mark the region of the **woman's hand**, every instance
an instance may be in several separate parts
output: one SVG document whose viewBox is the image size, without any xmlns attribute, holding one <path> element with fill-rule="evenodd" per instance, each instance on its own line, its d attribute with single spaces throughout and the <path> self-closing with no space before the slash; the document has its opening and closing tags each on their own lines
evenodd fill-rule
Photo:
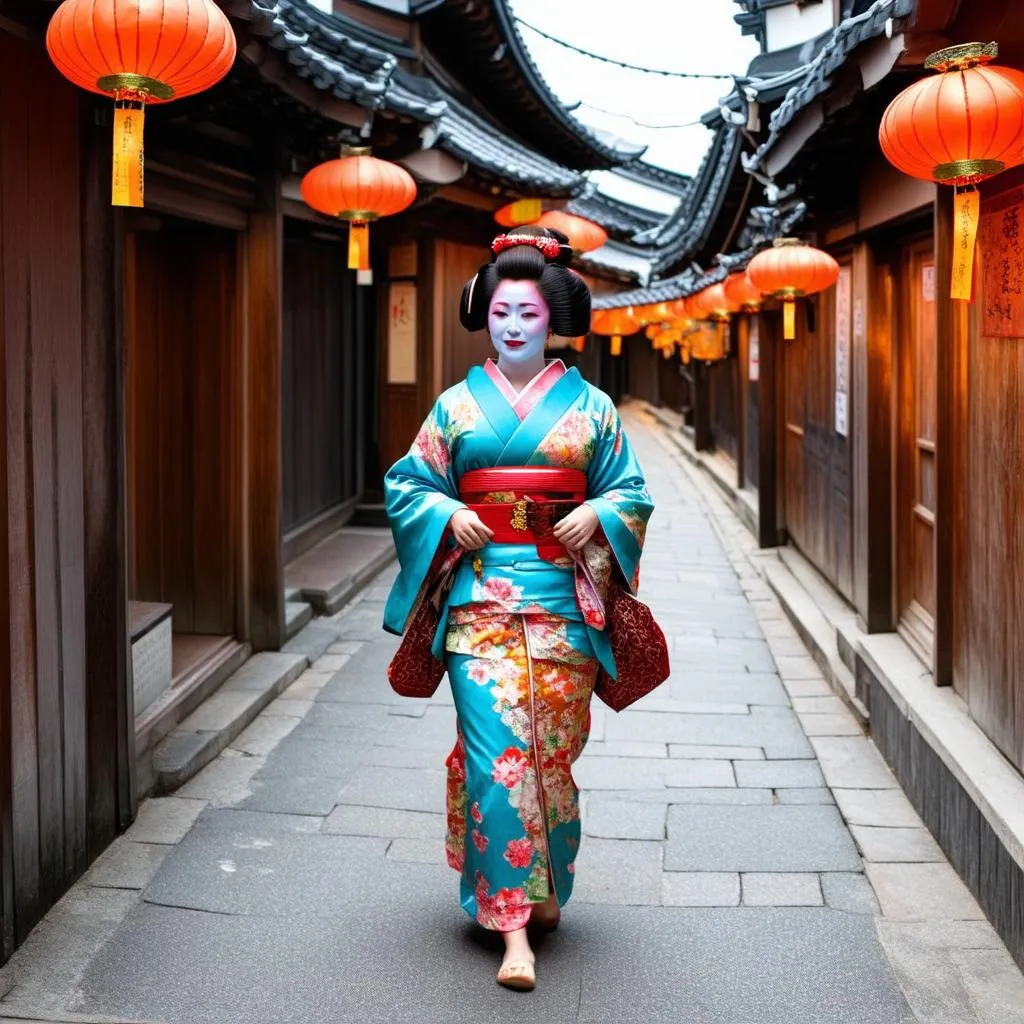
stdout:
<svg viewBox="0 0 1024 1024">
<path fill-rule="evenodd" d="M 554 537 L 571 552 L 579 551 L 593 535 L 599 525 L 598 515 L 590 505 L 582 504 L 562 520 L 556 524 L 552 532 Z"/>
<path fill-rule="evenodd" d="M 464 508 L 456 511 L 452 516 L 449 522 L 454 536 L 459 546 L 467 550 L 477 550 L 483 547 L 494 532 L 484 524 L 476 513 L 469 509 Z"/>
</svg>

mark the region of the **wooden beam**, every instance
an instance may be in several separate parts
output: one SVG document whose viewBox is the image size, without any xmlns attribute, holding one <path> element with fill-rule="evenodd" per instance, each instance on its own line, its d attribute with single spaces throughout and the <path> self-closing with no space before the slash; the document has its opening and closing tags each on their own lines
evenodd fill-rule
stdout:
<svg viewBox="0 0 1024 1024">
<path fill-rule="evenodd" d="M 244 492 L 248 527 L 248 553 L 245 592 L 248 596 L 248 637 L 255 651 L 280 648 L 285 631 L 282 496 L 283 478 L 281 424 L 282 410 L 282 258 L 283 240 L 280 179 L 276 173 L 266 171 L 257 185 L 257 206 L 250 216 L 248 232 L 244 235 L 246 252 L 245 267 L 245 456 L 248 473 Z"/>
<path fill-rule="evenodd" d="M 696 451 L 710 451 L 713 447 L 713 441 L 710 423 L 710 393 L 708 367 L 701 363 L 697 363 L 694 367 L 694 442 Z"/>
<path fill-rule="evenodd" d="M 781 313 L 759 313 L 759 364 L 757 429 L 758 441 L 758 543 L 761 548 L 776 547 L 782 542 L 780 508 L 781 479 L 784 468 L 778 455 L 781 408 L 778 398 L 780 391 L 778 378 L 781 372 L 781 362 L 778 349 L 782 344 Z"/>
<path fill-rule="evenodd" d="M 951 279 L 953 252 L 953 191 L 941 188 L 935 207 L 934 230 L 936 286 L 936 500 L 934 537 L 935 547 L 935 620 L 932 670 L 937 685 L 952 685 L 956 648 L 956 596 L 961 590 L 966 521 L 965 454 L 967 432 L 967 374 L 968 304 L 949 299 L 947 282 Z"/>
</svg>

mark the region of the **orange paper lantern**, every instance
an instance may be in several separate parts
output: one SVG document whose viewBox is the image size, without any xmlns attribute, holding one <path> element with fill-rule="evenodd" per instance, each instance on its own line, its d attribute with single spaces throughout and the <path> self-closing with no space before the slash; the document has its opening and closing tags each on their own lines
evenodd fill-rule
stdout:
<svg viewBox="0 0 1024 1024">
<path fill-rule="evenodd" d="M 882 153 L 898 169 L 909 176 L 955 186 L 954 249 L 951 298 L 969 301 L 971 295 L 973 258 L 979 211 L 978 182 L 1024 161 L 1024 72 L 1010 68 L 985 66 L 998 55 L 997 44 L 972 43 L 938 50 L 927 57 L 925 67 L 940 74 L 919 81 L 901 92 L 887 107 L 878 130 Z"/>
<path fill-rule="evenodd" d="M 706 287 L 691 297 L 693 311 L 698 314 L 697 318 L 709 320 L 716 323 L 724 323 L 729 321 L 731 314 L 739 309 L 738 305 L 731 302 L 727 296 L 723 284 L 719 282 Z"/>
<path fill-rule="evenodd" d="M 66 78 L 88 91 L 112 96 L 115 100 L 112 205 L 143 207 L 143 137 L 145 105 L 170 101 L 205 91 L 228 73 L 236 56 L 236 41 L 226 15 L 210 0 L 161 0 L 160 4 L 141 0 L 65 0 L 54 14 L 47 29 L 46 44 L 51 60 Z"/>
<path fill-rule="evenodd" d="M 757 254 L 748 265 L 747 273 L 753 285 L 763 293 L 777 297 L 783 301 L 784 323 L 784 339 L 789 340 L 795 339 L 795 299 L 820 292 L 835 283 L 839 274 L 839 264 L 827 253 L 792 238 L 776 239 L 772 248 Z"/>
<path fill-rule="evenodd" d="M 667 323 L 679 318 L 680 314 L 675 302 L 659 302 L 646 304 L 634 307 L 634 315 L 641 324 L 658 324 Z"/>
<path fill-rule="evenodd" d="M 567 236 L 572 247 L 578 254 L 598 249 L 607 242 L 608 236 L 604 229 L 597 224 L 584 218 L 557 210 L 549 210 L 536 220 L 536 225 L 557 230 Z"/>
<path fill-rule="evenodd" d="M 509 228 L 532 223 L 542 215 L 542 200 L 538 198 L 524 198 L 513 202 L 502 207 L 495 212 L 494 219 L 501 226 Z"/>
<path fill-rule="evenodd" d="M 320 212 L 349 222 L 348 268 L 369 271 L 369 222 L 385 216 L 396 214 L 407 208 L 416 197 L 416 186 L 412 176 L 400 166 L 371 156 L 368 148 L 342 147 L 342 157 L 319 164 L 304 176 L 301 183 L 301 193 L 305 202 Z"/>
<path fill-rule="evenodd" d="M 596 311 L 593 315 L 591 329 L 593 333 L 603 335 L 611 336 L 611 355 L 616 356 L 621 355 L 622 336 L 634 334 L 640 330 L 642 326 L 635 316 L 632 307 Z"/>
<path fill-rule="evenodd" d="M 730 273 L 723 284 L 726 297 L 740 312 L 751 313 L 757 312 L 761 308 L 762 302 L 762 293 L 751 281 L 745 271 Z"/>
</svg>

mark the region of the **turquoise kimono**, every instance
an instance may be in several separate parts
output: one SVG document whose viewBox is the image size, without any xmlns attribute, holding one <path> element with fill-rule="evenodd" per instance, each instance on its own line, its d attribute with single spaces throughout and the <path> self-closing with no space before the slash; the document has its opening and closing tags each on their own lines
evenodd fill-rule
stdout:
<svg viewBox="0 0 1024 1024">
<path fill-rule="evenodd" d="M 545 900 L 552 886 L 560 904 L 569 897 L 580 836 L 578 797 L 570 766 L 583 749 L 589 727 L 589 701 L 599 664 L 615 676 L 614 662 L 604 630 L 603 601 L 613 575 L 634 593 L 646 525 L 654 506 L 611 399 L 556 360 L 517 395 L 490 360 L 440 396 L 408 452 L 385 475 L 386 507 L 402 567 L 385 607 L 384 628 L 400 634 L 432 575 L 454 563 L 454 575 L 432 649 L 446 664 L 458 715 L 458 740 L 448 759 L 448 860 L 462 875 L 462 906 L 485 927 L 506 931 L 524 926 L 532 903 Z M 447 526 L 453 513 L 466 505 L 459 498 L 459 479 L 469 470 L 504 466 L 557 466 L 586 472 L 587 502 L 597 514 L 601 527 L 576 557 L 542 560 L 533 544 L 488 543 L 475 557 L 462 557 Z"/>
</svg>

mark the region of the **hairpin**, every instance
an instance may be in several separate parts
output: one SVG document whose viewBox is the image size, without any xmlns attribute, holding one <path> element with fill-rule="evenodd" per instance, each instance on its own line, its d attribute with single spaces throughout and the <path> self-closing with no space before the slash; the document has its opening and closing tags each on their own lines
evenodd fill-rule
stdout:
<svg viewBox="0 0 1024 1024">
<path fill-rule="evenodd" d="M 561 248 L 560 244 L 555 238 L 541 236 L 520 234 L 501 234 L 494 239 L 491 246 L 492 251 L 497 254 L 509 248 L 519 245 L 530 245 L 540 250 L 546 258 L 553 259 L 559 255 Z"/>
<path fill-rule="evenodd" d="M 472 303 L 475 287 L 479 275 L 478 273 L 473 276 L 469 286 L 469 292 L 466 306 L 467 312 L 472 311 Z"/>
</svg>

